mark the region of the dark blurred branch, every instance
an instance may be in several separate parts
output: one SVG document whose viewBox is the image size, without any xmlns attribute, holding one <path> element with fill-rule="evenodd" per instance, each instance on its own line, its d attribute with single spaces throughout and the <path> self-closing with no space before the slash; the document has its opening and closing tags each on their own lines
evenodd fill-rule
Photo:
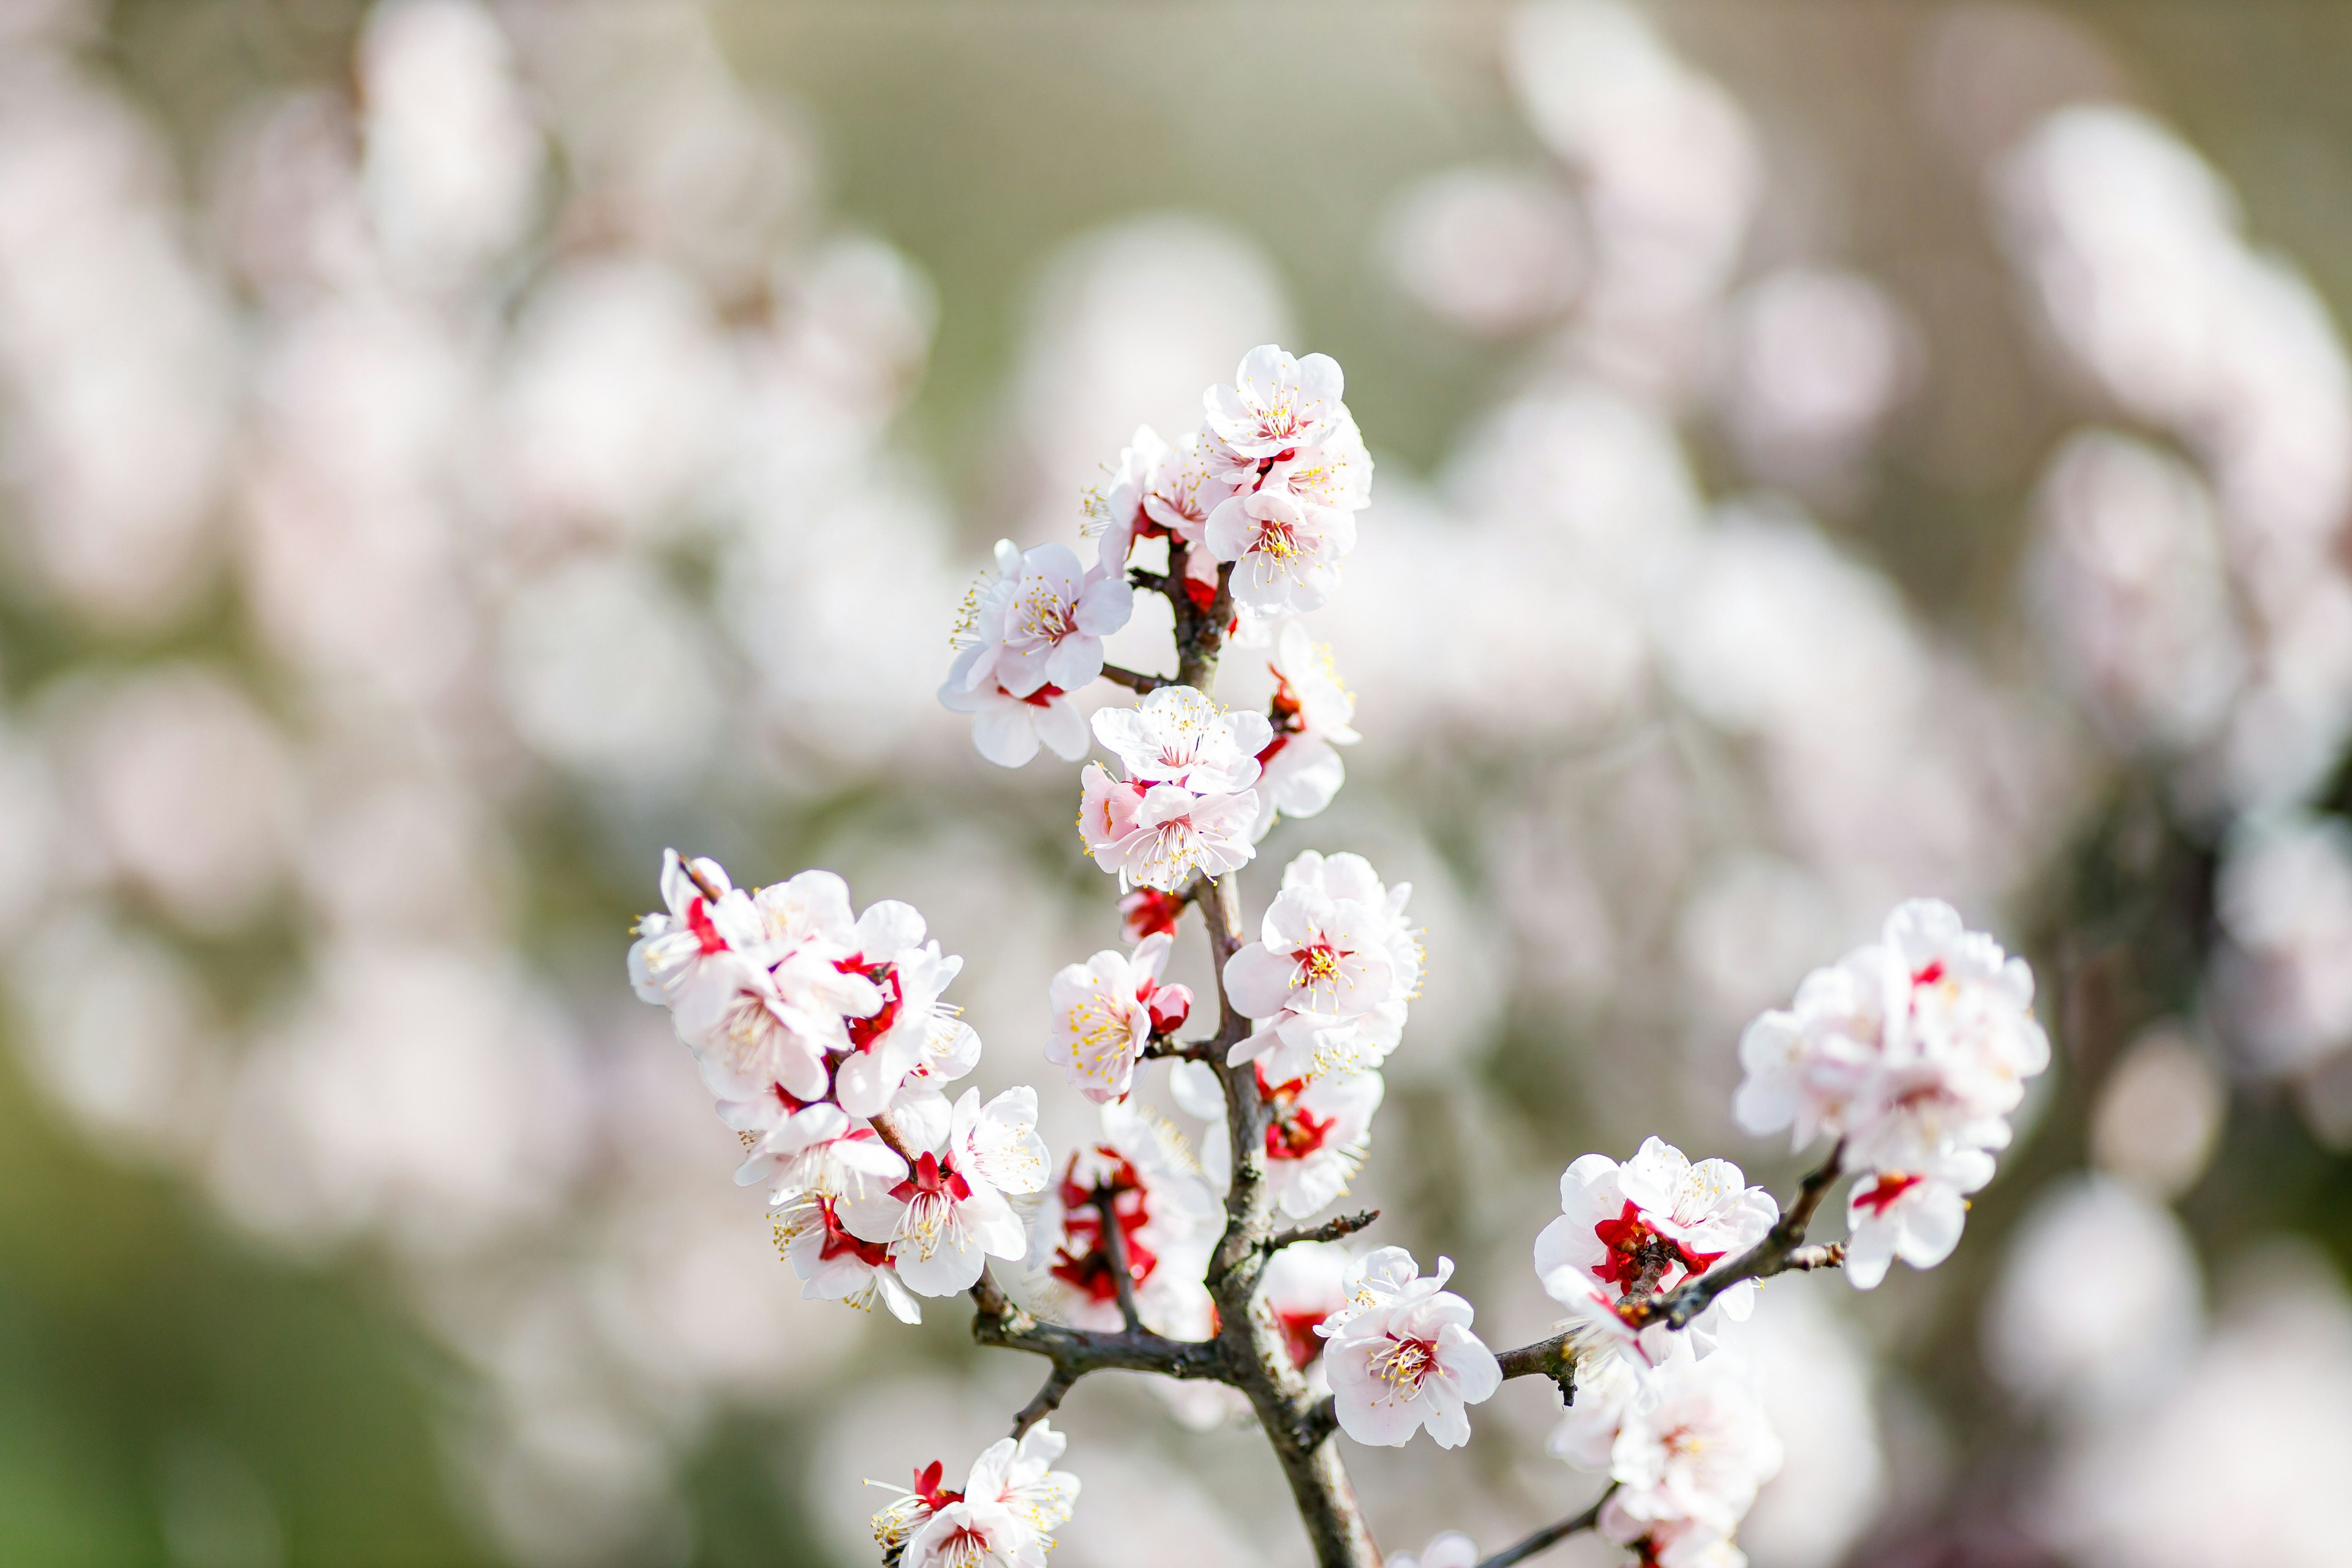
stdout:
<svg viewBox="0 0 2352 1568">
<path fill-rule="evenodd" d="M 1586 1510 L 1568 1519 L 1537 1531 L 1518 1542 L 1481 1561 L 1475 1568 L 1508 1568 L 1529 1558 L 1569 1537 L 1594 1527 L 1614 1486 Z"/>
<path fill-rule="evenodd" d="M 1116 1192 L 1107 1185 L 1097 1189 L 1093 1200 L 1101 1219 L 1104 1248 L 1112 1274 L 1118 1303 L 1126 1331 L 1132 1335 L 1142 1328 L 1136 1300 L 1125 1237 L 1116 1209 Z"/>
</svg>

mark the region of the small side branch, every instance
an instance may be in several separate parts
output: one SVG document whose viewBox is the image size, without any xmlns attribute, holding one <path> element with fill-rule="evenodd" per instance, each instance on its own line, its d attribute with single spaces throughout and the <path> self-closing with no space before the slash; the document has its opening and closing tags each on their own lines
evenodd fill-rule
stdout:
<svg viewBox="0 0 2352 1568">
<path fill-rule="evenodd" d="M 1147 693 L 1171 683 L 1163 678 L 1106 664 L 1100 672 L 1101 678 L 1139 693 Z"/>
<path fill-rule="evenodd" d="M 1839 1142 L 1821 1166 L 1804 1178 L 1796 1199 L 1762 1240 L 1729 1265 L 1686 1282 L 1669 1293 L 1650 1297 L 1623 1310 L 1627 1321 L 1637 1327 L 1662 1321 L 1675 1331 L 1685 1327 L 1727 1289 L 1746 1279 L 1766 1278 L 1789 1270 L 1836 1266 L 1843 1261 L 1843 1247 L 1835 1245 L 1813 1247 L 1803 1246 L 1810 1222 L 1843 1170 L 1843 1143 Z"/>
<path fill-rule="evenodd" d="M 1159 1037 L 1149 1042 L 1141 1054 L 1144 1060 L 1174 1059 L 1214 1062 L 1221 1055 L 1213 1040 L 1183 1041 L 1166 1037 Z"/>
<path fill-rule="evenodd" d="M 1062 1399 L 1075 1384 L 1077 1376 L 1060 1363 L 1055 1362 L 1045 1382 L 1037 1394 L 1014 1417 L 1011 1436 L 1017 1439 L 1023 1436 L 1040 1421 L 1058 1408 Z"/>
<path fill-rule="evenodd" d="M 1539 1530 L 1519 1542 L 1481 1561 L 1475 1568 L 1509 1568 L 1542 1552 L 1561 1541 L 1595 1526 L 1610 1493 L 1606 1493 L 1582 1512 Z"/>
<path fill-rule="evenodd" d="M 1380 1210 L 1369 1209 L 1353 1214 L 1339 1216 L 1311 1226 L 1293 1226 L 1277 1233 L 1265 1242 L 1264 1250 L 1270 1254 L 1297 1244 L 1335 1241 L 1366 1228 L 1379 1217 Z"/>
<path fill-rule="evenodd" d="M 1112 1272 L 1117 1300 L 1127 1333 L 1140 1332 L 1141 1325 L 1124 1236 L 1116 1209 L 1116 1193 L 1107 1186 L 1097 1190 L 1093 1200 L 1100 1216 L 1105 1250 Z"/>
<path fill-rule="evenodd" d="M 1222 1352 L 1217 1342 L 1172 1341 L 1139 1326 L 1108 1333 L 1043 1321 L 1012 1302 L 985 1271 L 971 1291 L 978 1309 L 971 1324 L 974 1342 L 984 1346 L 1022 1351 L 1047 1359 L 1053 1366 L 1045 1384 L 1015 1418 L 1015 1436 L 1052 1412 L 1078 1380 L 1090 1372 L 1111 1370 L 1157 1372 L 1178 1379 L 1231 1381 Z"/>
</svg>

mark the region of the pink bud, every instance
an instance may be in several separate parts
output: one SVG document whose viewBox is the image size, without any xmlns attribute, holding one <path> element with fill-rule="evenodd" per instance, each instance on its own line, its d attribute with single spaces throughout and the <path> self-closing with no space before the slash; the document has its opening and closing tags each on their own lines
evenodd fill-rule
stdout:
<svg viewBox="0 0 2352 1568">
<path fill-rule="evenodd" d="M 1166 1034 L 1181 1026 L 1188 1016 L 1192 999 L 1189 988 L 1180 984 L 1157 987 L 1147 1000 L 1154 1033 Z"/>
</svg>

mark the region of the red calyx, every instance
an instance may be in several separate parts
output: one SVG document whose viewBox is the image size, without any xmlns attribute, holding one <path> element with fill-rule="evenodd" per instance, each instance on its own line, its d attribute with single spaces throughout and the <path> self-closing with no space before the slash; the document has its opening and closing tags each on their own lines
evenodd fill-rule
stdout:
<svg viewBox="0 0 2352 1568">
<path fill-rule="evenodd" d="M 887 1266 L 888 1262 L 887 1244 L 870 1242 L 856 1237 L 841 1226 L 832 1202 L 828 1199 L 821 1204 L 825 1234 L 820 1253 L 820 1260 L 828 1260 L 845 1254 L 854 1254 L 862 1263 L 877 1268 Z"/>
<path fill-rule="evenodd" d="M 1314 1331 L 1326 1320 L 1326 1313 L 1310 1310 L 1302 1311 L 1279 1311 L 1277 1316 L 1290 1354 L 1296 1366 L 1302 1370 L 1322 1352 L 1324 1342 Z"/>
<path fill-rule="evenodd" d="M 914 1494 L 934 1511 L 961 1500 L 964 1495 L 961 1491 L 943 1489 L 939 1486 L 943 1475 L 943 1464 L 935 1459 L 930 1465 L 914 1473 Z"/>
<path fill-rule="evenodd" d="M 686 917 L 688 927 L 697 936 L 703 956 L 729 951 L 730 943 L 717 930 L 709 915 L 707 900 L 698 897 L 689 903 Z"/>
<path fill-rule="evenodd" d="M 1694 1254 L 1649 1226 L 1636 1204 L 1627 1199 L 1619 1216 L 1596 1224 L 1594 1233 L 1608 1250 L 1595 1274 L 1602 1281 L 1625 1289 L 1642 1271 L 1645 1258 L 1662 1247 L 1691 1275 L 1701 1273 L 1719 1260 L 1723 1254 Z"/>
<path fill-rule="evenodd" d="M 844 1019 L 854 1049 L 869 1050 L 877 1038 L 897 1024 L 902 1005 L 901 984 L 894 963 L 868 965 L 860 953 L 835 962 L 836 970 L 847 973 L 861 973 L 876 983 L 884 993 L 883 1004 L 871 1017 Z"/>
<path fill-rule="evenodd" d="M 1935 984 L 1944 978 L 1947 971 L 1941 960 L 1934 960 L 1912 975 L 1912 982 L 1915 986 L 1924 986 Z"/>
<path fill-rule="evenodd" d="M 1322 1149 L 1336 1125 L 1336 1118 L 1318 1117 L 1296 1104 L 1305 1087 L 1303 1080 L 1292 1080 L 1277 1086 L 1266 1086 L 1261 1070 L 1259 1079 L 1260 1093 L 1276 1112 L 1265 1131 L 1267 1157 L 1277 1160 L 1299 1160 Z"/>
<path fill-rule="evenodd" d="M 1024 703 L 1042 709 L 1048 707 L 1052 701 L 1066 695 L 1066 690 L 1047 681 L 1034 691 L 1017 700 Z"/>
<path fill-rule="evenodd" d="M 1870 1210 L 1875 1215 L 1882 1216 L 1906 1193 L 1924 1180 L 1923 1174 L 1907 1173 L 1882 1173 L 1867 1191 L 1857 1193 L 1853 1199 L 1854 1206 Z"/>
<path fill-rule="evenodd" d="M 1173 931 L 1184 906 L 1184 900 L 1173 894 L 1152 889 L 1138 889 L 1122 899 L 1118 906 L 1125 937 L 1131 942 L 1138 942 L 1153 934 Z"/>
<path fill-rule="evenodd" d="M 969 1199 L 971 1194 L 969 1184 L 955 1168 L 951 1159 L 943 1163 L 935 1153 L 926 1152 L 919 1158 L 908 1178 L 892 1189 L 892 1196 L 904 1203 L 920 1195 L 936 1197 L 944 1196 L 959 1202 Z"/>
<path fill-rule="evenodd" d="M 1181 984 L 1160 986 L 1148 980 L 1139 987 L 1139 998 L 1147 1005 L 1154 1034 L 1169 1034 L 1182 1025 L 1188 1016 L 1192 999 L 1189 988 Z"/>
</svg>

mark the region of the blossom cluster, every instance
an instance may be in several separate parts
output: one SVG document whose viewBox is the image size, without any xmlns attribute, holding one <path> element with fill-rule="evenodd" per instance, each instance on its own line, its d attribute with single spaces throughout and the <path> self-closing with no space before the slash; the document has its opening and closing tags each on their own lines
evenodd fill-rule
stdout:
<svg viewBox="0 0 2352 1568">
<path fill-rule="evenodd" d="M 1055 1543 L 1051 1531 L 1070 1519 L 1082 1482 L 1073 1473 L 1051 1468 L 1066 1448 L 1067 1439 L 1042 1422 L 1017 1439 L 1003 1438 L 982 1452 L 961 1490 L 943 1489 L 944 1466 L 937 1459 L 914 1474 L 915 1486 L 874 1516 L 874 1535 L 887 1562 L 903 1568 L 1043 1568 Z"/>
<path fill-rule="evenodd" d="M 1991 1180 L 1994 1152 L 2011 1142 L 2009 1118 L 2023 1100 L 2026 1082 L 2050 1065 L 2049 1039 L 2032 1014 L 2033 979 L 2023 960 L 2007 955 L 1989 935 L 1968 931 L 1955 910 L 1937 900 L 1912 900 L 1890 912 L 1879 940 L 1805 977 L 1790 1009 L 1767 1011 L 1748 1026 L 1739 1045 L 1745 1076 L 1735 1104 L 1741 1126 L 1758 1134 L 1790 1130 L 1795 1148 L 1825 1137 L 1837 1140 L 1842 1167 L 1856 1174 L 1848 1196 L 1844 1272 L 1858 1289 L 1875 1287 L 1895 1257 L 1924 1269 L 1945 1259 L 1959 1241 L 1969 1194 Z"/>
<path fill-rule="evenodd" d="M 1319 813 L 1342 784 L 1355 701 L 1302 623 L 1255 624 L 1326 602 L 1369 492 L 1370 468 L 1330 360 L 1264 347 L 1205 397 L 1203 427 L 1174 447 L 1142 430 L 1088 508 L 1101 553 L 1090 570 L 1066 546 L 1005 544 L 966 605 L 942 702 L 971 716 L 982 756 L 1015 767 L 1045 749 L 1076 763 L 1097 742 L 1115 759 L 1081 769 L 1079 831 L 1091 858 L 1119 879 L 1123 945 L 1064 966 L 1047 984 L 1044 1058 L 1097 1110 L 1099 1135 L 1055 1161 L 1038 1134 L 1035 1089 L 947 1098 L 982 1047 L 940 996 L 958 971 L 912 908 L 886 900 L 853 916 L 846 883 L 822 870 L 746 893 L 712 861 L 665 858 L 662 910 L 644 918 L 629 963 L 640 995 L 667 1005 L 749 1153 L 738 1181 L 771 1183 L 779 1243 L 810 1294 L 917 1316 L 917 1299 L 970 1292 L 988 1317 L 980 1337 L 1054 1358 L 1046 1390 L 953 1491 L 935 1461 L 874 1519 L 886 1563 L 924 1568 L 1038 1568 L 1077 1493 L 1045 1413 L 1076 1379 L 1067 1346 L 1160 1377 L 1178 1415 L 1327 1396 L 1274 1440 L 1309 1447 L 1321 1420 L 1360 1445 L 1460 1447 L 1509 1371 L 1545 1371 L 1574 1393 L 1550 1451 L 1612 1482 L 1596 1524 L 1654 1568 L 1743 1568 L 1735 1531 L 1782 1457 L 1738 1342 L 1765 1276 L 1839 1263 L 1866 1289 L 1897 1256 L 1923 1268 L 1948 1255 L 2031 1079 L 2049 1064 L 2027 967 L 1939 902 L 1898 906 L 1876 942 L 1806 978 L 1790 1008 L 1764 1013 L 1743 1034 L 1737 1117 L 1748 1131 L 1835 1143 L 1790 1215 L 1727 1160 L 1693 1160 L 1654 1136 L 1625 1161 L 1589 1152 L 1561 1173 L 1559 1214 L 1533 1241 L 1534 1273 L 1561 1313 L 1551 1340 L 1500 1357 L 1482 1341 L 1445 1257 L 1425 1276 L 1409 1251 L 1276 1235 L 1270 1217 L 1309 1222 L 1343 1196 L 1362 1166 L 1425 961 L 1406 911 L 1412 893 L 1353 853 L 1297 852 L 1247 941 L 1231 881 L 1278 817 Z M 1107 668 L 1102 640 L 1128 624 L 1139 587 L 1169 598 L 1186 668 L 1212 668 L 1201 687 Z M 1212 1030 L 1194 1034 L 1194 994 L 1166 978 L 1187 908 L 1202 910 L 1218 962 Z M 1227 709 L 1208 689 L 1221 647 L 1271 647 L 1265 710 Z M 1851 1173 L 1844 1246 L 1796 1251 L 1822 1190 Z M 1197 1145 L 1138 1097 L 1159 1058 L 1176 1108 L 1202 1123 Z M 1107 672 L 1139 698 L 1081 714 L 1074 693 Z M 1467 1536 L 1443 1536 L 1423 1554 L 1430 1568 L 1476 1561 Z M 1129 563 L 1145 540 L 1167 542 L 1167 573 Z M 1242 1312 L 1256 1368 L 1230 1360 Z M 1319 1227 L 1345 1238 L 1369 1215 Z"/>
</svg>

